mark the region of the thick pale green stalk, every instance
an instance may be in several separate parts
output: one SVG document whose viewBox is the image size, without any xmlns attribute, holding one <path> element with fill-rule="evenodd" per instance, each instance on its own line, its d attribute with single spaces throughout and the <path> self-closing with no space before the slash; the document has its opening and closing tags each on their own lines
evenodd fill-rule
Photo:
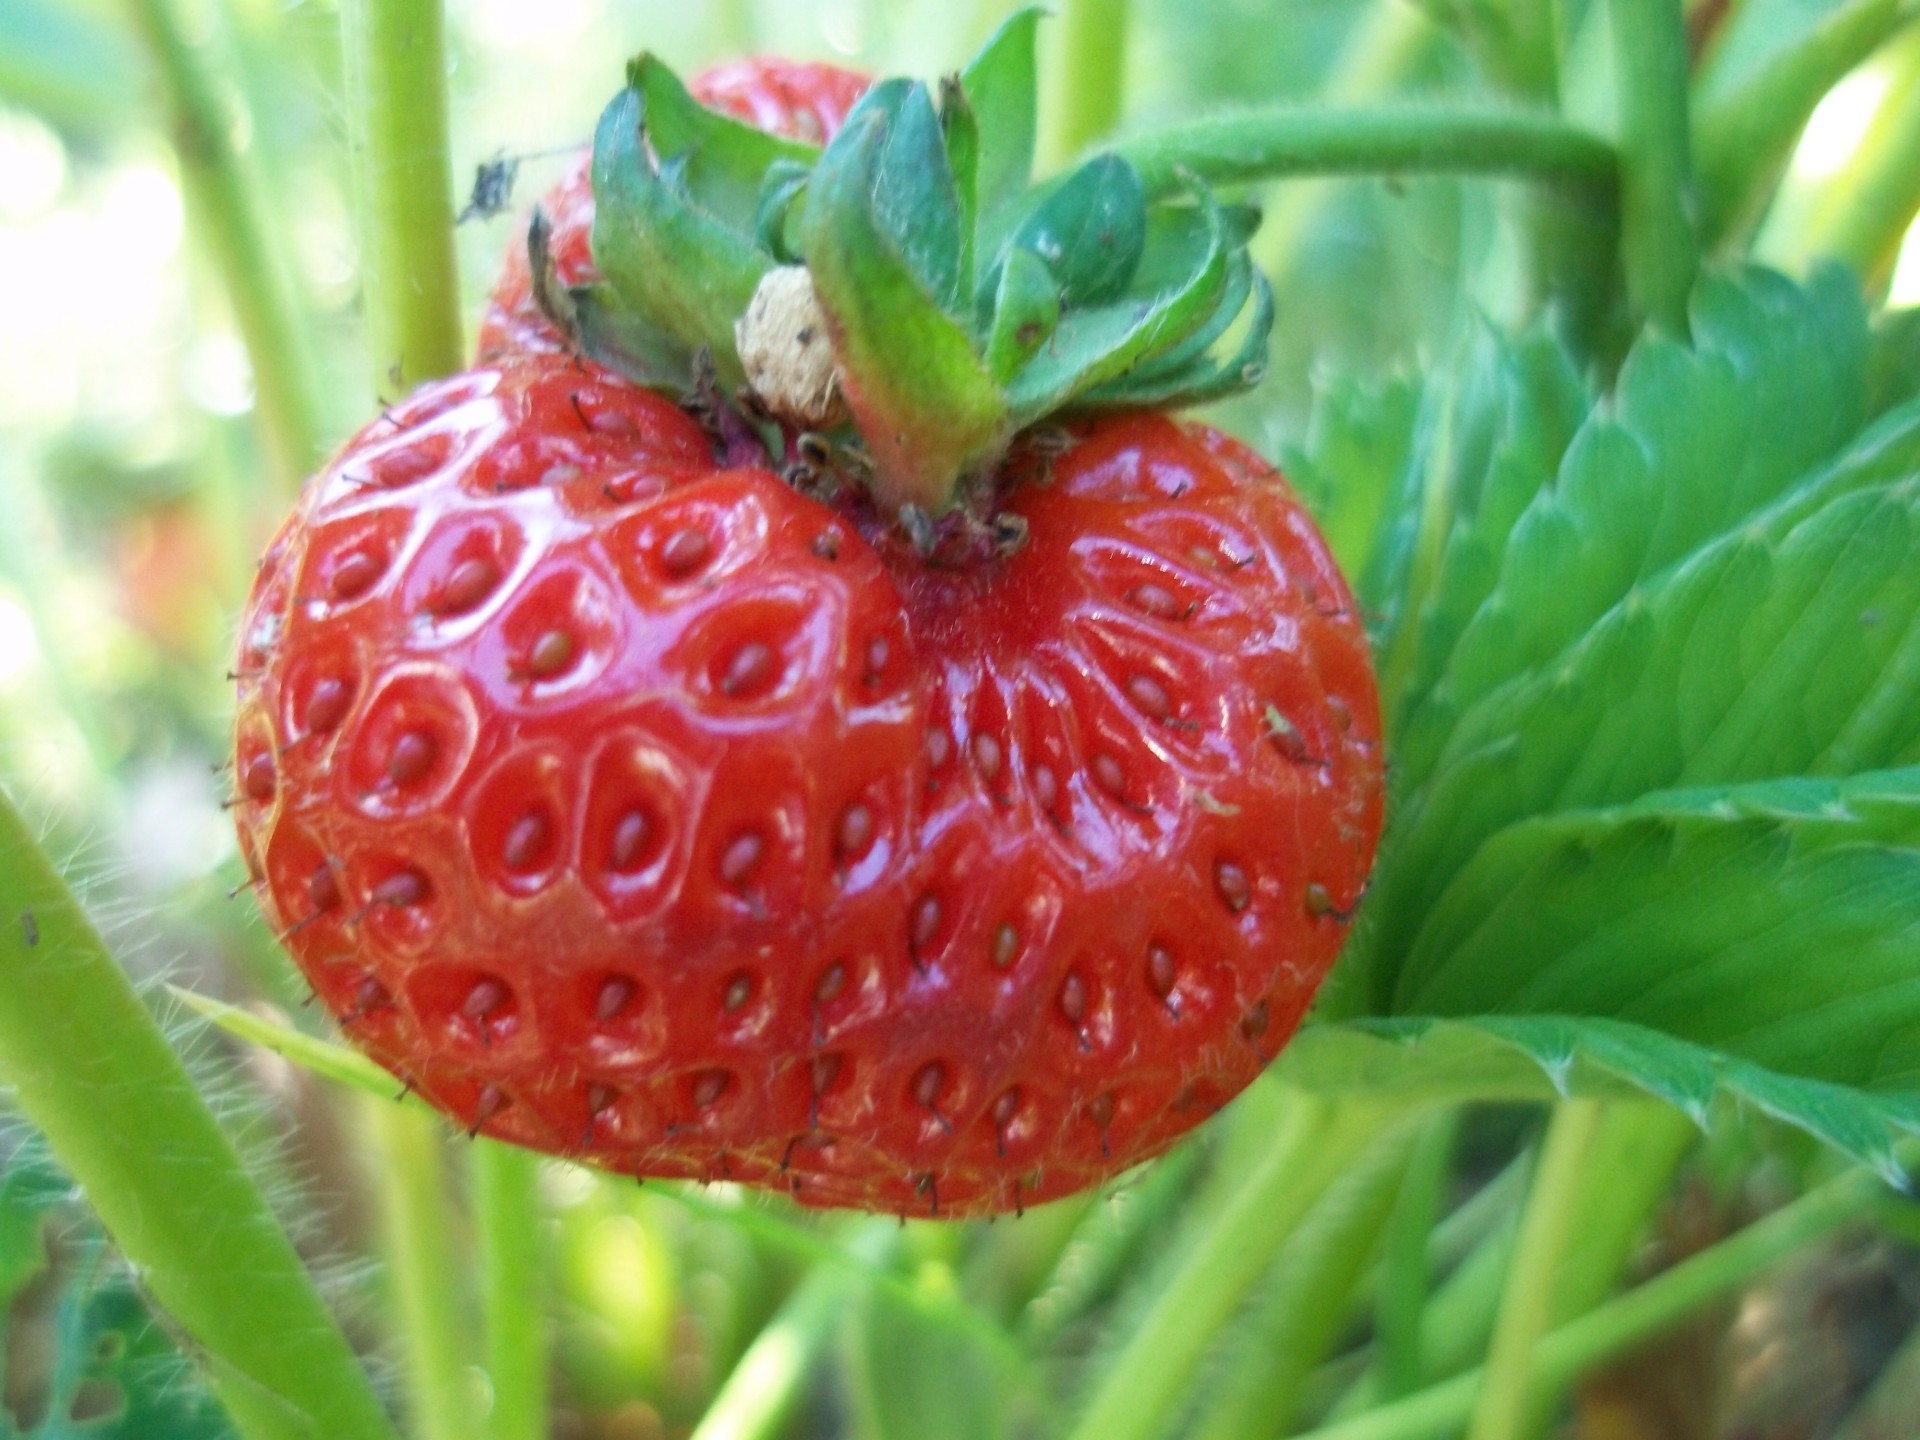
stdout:
<svg viewBox="0 0 1920 1440">
<path fill-rule="evenodd" d="M 1906 0 L 1848 0 L 1823 17 L 1796 43 L 1784 46 L 1747 77 L 1713 101 L 1695 107 L 1694 132 L 1703 232 L 1710 243 L 1723 239 L 1738 241 L 1758 218 L 1805 123 L 1822 97 L 1912 16 Z"/>
<path fill-rule="evenodd" d="M 1684 1261 L 1632 1291 L 1541 1339 L 1534 1357 L 1538 1382 L 1547 1387 L 1565 1386 L 1597 1366 L 1676 1325 L 1829 1232 L 1871 1213 L 1884 1192 L 1884 1183 L 1871 1172 L 1856 1170 L 1834 1180 L 1724 1241 Z M 1297 1440 L 1436 1440 L 1457 1433 L 1472 1412 L 1484 1375 L 1478 1368 L 1401 1400 L 1302 1435 Z"/>
<path fill-rule="evenodd" d="M 322 427 L 319 385 L 299 303 L 255 157 L 246 142 L 259 128 L 248 113 L 246 95 L 234 81 L 235 67 L 220 0 L 131 0 L 129 9 L 168 87 L 175 148 L 198 230 L 210 246 L 248 352 L 254 376 L 259 419 L 283 485 L 290 492 L 318 461 Z"/>
<path fill-rule="evenodd" d="M 1302 1119 L 1281 1144 L 1276 1142 L 1225 1198 L 1171 1283 L 1161 1292 L 1105 1372 L 1071 1434 L 1073 1440 L 1144 1440 L 1160 1434 L 1172 1409 L 1188 1391 L 1211 1344 L 1257 1280 L 1267 1262 L 1325 1190 L 1388 1125 L 1409 1113 L 1359 1102 L 1334 1103 L 1301 1097 Z"/>
<path fill-rule="evenodd" d="M 1264 1292 L 1249 1316 L 1235 1326 L 1232 1349 L 1216 1383 L 1203 1390 L 1195 1420 L 1187 1432 L 1195 1440 L 1235 1440 L 1286 1433 L 1300 1409 L 1308 1373 L 1327 1353 L 1348 1324 L 1352 1292 L 1378 1250 L 1420 1136 L 1409 1130 L 1398 1130 L 1382 1138 L 1334 1183 L 1271 1264 Z"/>
<path fill-rule="evenodd" d="M 1583 1185 L 1588 1179 L 1588 1155 L 1603 1112 L 1600 1101 L 1570 1099 L 1554 1107 L 1503 1294 L 1468 1440 L 1521 1440 L 1532 1428 L 1536 1345 L 1552 1322 L 1558 1269 L 1571 1240 Z"/>
<path fill-rule="evenodd" d="M 286 1236 L 165 1038 L 4 793 L 0 791 L 0 1075 L 21 1112 L 44 1133 L 159 1307 L 190 1337 L 221 1399 L 248 1440 L 395 1440 L 395 1432 Z"/>
<path fill-rule="evenodd" d="M 837 1330 L 841 1318 L 862 1284 L 859 1267 L 882 1265 L 896 1244 L 900 1229 L 895 1222 L 875 1220 L 863 1227 L 846 1247 L 854 1258 L 853 1265 L 815 1267 L 743 1354 L 690 1440 L 774 1440 L 784 1432 L 786 1421 L 817 1358 Z"/>
<path fill-rule="evenodd" d="M 1872 292 L 1885 286 L 1892 274 L 1902 242 L 1920 207 L 1920 30 L 1913 30 L 1896 43 L 1889 57 L 1889 88 L 1857 153 L 1824 192 L 1801 245 L 1804 254 L 1834 256 L 1849 264 Z"/>
<path fill-rule="evenodd" d="M 1123 112 L 1130 0 L 1062 0 L 1050 30 L 1053 82 L 1045 94 L 1051 105 L 1042 115 L 1042 172 L 1060 168 L 1068 159 L 1112 132 Z"/>
<path fill-rule="evenodd" d="M 1214 185 L 1277 179 L 1298 175 L 1387 172 L 1516 176 L 1559 182 L 1611 204 L 1617 181 L 1616 156 L 1607 142 L 1550 114 L 1519 110 L 1397 103 L 1349 109 L 1281 108 L 1255 109 L 1157 130 L 1113 147 L 1139 170 L 1150 194 L 1166 194 L 1176 189 L 1183 169 Z"/>
<path fill-rule="evenodd" d="M 1615 53 L 1621 133 L 1620 175 L 1621 245 L 1629 300 L 1638 315 L 1679 337 L 1687 335 L 1687 303 L 1699 266 L 1699 249 L 1693 216 L 1687 43 L 1680 0 L 1608 0 Z"/>
<path fill-rule="evenodd" d="M 362 274 L 375 392 L 384 402 L 402 396 L 422 380 L 457 370 L 463 359 L 453 228 L 453 187 L 449 155 L 444 22 L 440 0 L 342 0 L 341 13 L 348 121 L 362 234 Z"/>
<path fill-rule="evenodd" d="M 1393 1212 L 1381 1268 L 1381 1284 L 1375 1312 L 1379 1371 L 1387 1396 L 1397 1396 L 1417 1389 L 1424 1376 L 1420 1321 L 1427 1308 L 1433 1271 L 1429 1259 L 1433 1231 L 1458 1132 L 1458 1112 L 1451 1112 L 1421 1135 Z"/>
<path fill-rule="evenodd" d="M 439 0 L 342 0 L 341 24 L 348 126 L 361 231 L 363 291 L 375 393 L 383 400 L 399 397 L 420 381 L 455 371 L 462 362 L 448 136 L 444 18 Z M 408 1107 L 369 1100 L 364 1109 L 367 1133 L 374 1138 L 392 1310 L 407 1376 L 416 1440 L 471 1440 L 477 1429 L 467 1365 L 474 1356 L 452 1278 L 461 1273 L 452 1247 L 453 1226 L 438 1124 Z"/>
<path fill-rule="evenodd" d="M 442 1127 L 436 1118 L 410 1106 L 370 1098 L 362 1102 L 363 1131 L 376 1141 L 371 1156 L 381 1207 L 386 1284 L 401 1347 L 410 1440 L 473 1440 L 479 1431 L 468 1368 L 471 1350 L 459 1303 L 461 1266 L 453 1241 L 442 1152 Z"/>
<path fill-rule="evenodd" d="M 544 1321 L 547 1313 L 543 1219 L 539 1197 L 539 1160 L 532 1152 L 490 1141 L 480 1141 L 474 1146 L 471 1169 L 474 1211 L 484 1287 L 485 1361 L 492 1387 L 487 1429 L 490 1440 L 544 1440 L 548 1433 L 548 1344 Z"/>
</svg>

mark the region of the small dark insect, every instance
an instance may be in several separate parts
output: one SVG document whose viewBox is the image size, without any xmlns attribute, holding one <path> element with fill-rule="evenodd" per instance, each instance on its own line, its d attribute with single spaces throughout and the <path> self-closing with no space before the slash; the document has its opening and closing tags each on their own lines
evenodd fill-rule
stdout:
<svg viewBox="0 0 1920 1440">
<path fill-rule="evenodd" d="M 492 159 L 476 166 L 474 180 L 468 202 L 457 218 L 457 223 L 464 224 L 473 218 L 489 219 L 509 209 L 512 202 L 512 193 L 522 157 L 507 155 L 503 150 Z"/>
<path fill-rule="evenodd" d="M 31 910 L 25 910 L 20 913 L 20 924 L 24 942 L 28 948 L 36 947 L 39 941 L 39 932 L 36 918 Z"/>
</svg>

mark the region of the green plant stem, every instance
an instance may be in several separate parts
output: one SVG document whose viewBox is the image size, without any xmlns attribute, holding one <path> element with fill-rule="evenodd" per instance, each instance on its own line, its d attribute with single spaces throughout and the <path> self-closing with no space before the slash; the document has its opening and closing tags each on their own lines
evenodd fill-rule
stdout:
<svg viewBox="0 0 1920 1440">
<path fill-rule="evenodd" d="M 898 1242 L 900 1229 L 893 1221 L 875 1220 L 863 1226 L 847 1246 L 853 1257 L 851 1265 L 814 1268 L 745 1351 L 694 1432 L 690 1440 L 777 1440 L 807 1377 L 861 1287 L 860 1268 L 883 1265 Z"/>
<path fill-rule="evenodd" d="M 1700 262 L 1693 217 L 1687 41 L 1680 0 L 1608 0 L 1615 54 L 1621 136 L 1620 163 L 1621 246 L 1629 301 L 1638 315 L 1679 337 L 1687 335 L 1687 303 Z"/>
<path fill-rule="evenodd" d="M 0 1075 L 22 1112 L 46 1137 L 155 1301 L 188 1337 L 240 1432 L 250 1440 L 308 1440 L 313 1434 L 350 1440 L 397 1440 L 391 1424 L 288 1239 L 166 1039 L 8 798 L 0 791 Z"/>
<path fill-rule="evenodd" d="M 1349 109 L 1268 108 L 1251 110 L 1171 127 L 1125 141 L 1113 149 L 1137 167 L 1149 192 L 1162 195 L 1177 189 L 1183 169 L 1212 184 L 1235 184 L 1312 174 L 1397 173 L 1474 174 L 1527 177 L 1562 183 L 1611 205 L 1617 181 L 1616 153 L 1605 141 L 1554 116 L 1533 111 L 1427 104 L 1385 104 Z"/>
<path fill-rule="evenodd" d="M 1340 1104 L 1300 1098 L 1301 1120 L 1231 1187 L 1180 1268 L 1108 1366 L 1071 1434 L 1074 1440 L 1145 1440 L 1160 1433 L 1172 1408 L 1188 1391 L 1214 1337 L 1232 1316 L 1272 1256 L 1335 1177 L 1392 1122 L 1408 1113 L 1358 1101 Z"/>
<path fill-rule="evenodd" d="M 1534 1412 L 1534 1359 L 1537 1343 L 1552 1323 L 1557 1272 L 1570 1240 L 1583 1186 L 1588 1179 L 1588 1156 L 1603 1112 L 1600 1101 L 1571 1099 L 1556 1106 L 1550 1120 L 1498 1314 L 1468 1440 L 1520 1440 L 1531 1431 Z"/>
<path fill-rule="evenodd" d="M 462 361 L 448 135 L 444 18 L 439 0 L 344 0 L 341 11 L 345 95 L 361 232 L 364 303 L 375 394 L 384 401 L 401 395 L 423 380 L 455 371 Z M 458 1274 L 452 1243 L 453 1227 L 438 1125 L 411 1107 L 369 1100 L 365 1111 L 375 1148 L 390 1290 L 418 1440 L 470 1440 L 477 1430 L 466 1366 L 471 1355 L 450 1277 Z"/>
<path fill-rule="evenodd" d="M 1062 0 L 1050 35 L 1054 83 L 1047 89 L 1052 103 L 1042 119 L 1042 171 L 1057 169 L 1077 153 L 1111 133 L 1123 112 L 1130 0 Z"/>
<path fill-rule="evenodd" d="M 1377 0 L 1366 17 L 1355 24 L 1318 94 L 1320 104 L 1350 106 L 1367 102 L 1399 85 L 1435 41 L 1437 30 L 1421 11 L 1401 0 Z M 1300 179 L 1276 189 L 1265 201 L 1262 223 L 1250 246 L 1255 261 L 1280 290 L 1334 190 L 1334 183 Z"/>
<path fill-rule="evenodd" d="M 1870 292 L 1882 289 L 1891 277 L 1904 238 L 1920 208 L 1920 30 L 1910 31 L 1891 48 L 1888 90 L 1857 153 L 1826 188 L 1803 245 L 1805 253 L 1838 257 L 1854 269 Z"/>
<path fill-rule="evenodd" d="M 1376 1326 L 1379 1372 L 1388 1397 L 1413 1392 L 1425 1376 L 1419 1323 L 1427 1308 L 1432 1274 L 1429 1257 L 1433 1231 L 1458 1131 L 1458 1111 L 1450 1111 L 1423 1132 L 1413 1155 L 1391 1217 L 1381 1269 L 1382 1281 L 1376 1307 Z"/>
<path fill-rule="evenodd" d="M 212 251 L 252 364 L 260 425 L 284 487 L 291 492 L 321 457 L 320 387 L 294 283 L 285 263 L 285 248 L 273 239 L 280 230 L 253 155 L 243 138 L 258 132 L 235 74 L 223 3 L 197 5 L 190 20 L 181 0 L 130 0 L 130 13 L 167 84 L 175 148 L 192 211 Z"/>
<path fill-rule="evenodd" d="M 1551 1332 L 1540 1341 L 1534 1357 L 1536 1381 L 1547 1388 L 1563 1387 L 1591 1369 L 1675 1325 L 1834 1229 L 1871 1213 L 1883 1194 L 1884 1182 L 1870 1171 L 1853 1170 L 1592 1312 Z M 1484 1373 L 1478 1368 L 1410 1396 L 1341 1422 L 1304 1433 L 1298 1440 L 1432 1440 L 1455 1433 L 1473 1411 Z"/>
<path fill-rule="evenodd" d="M 491 1141 L 476 1142 L 472 1157 L 473 1204 L 484 1288 L 485 1360 L 492 1387 L 487 1432 L 492 1440 L 544 1440 L 548 1433 L 548 1379 L 543 1217 L 539 1200 L 539 1159 L 529 1151 Z"/>
<path fill-rule="evenodd" d="M 386 1276 L 407 1384 L 410 1440 L 472 1440 L 478 1432 L 468 1369 L 470 1351 L 454 1277 L 462 1274 L 450 1229 L 440 1122 L 415 1107 L 369 1098 L 362 1105 L 366 1133 L 375 1140 L 371 1159 L 378 1169 Z"/>
<path fill-rule="evenodd" d="M 1751 74 L 1717 98 L 1694 106 L 1694 132 L 1702 231 L 1708 243 L 1742 240 L 1758 221 L 1808 117 L 1827 92 L 1912 17 L 1907 0 L 1849 0 L 1818 20 L 1796 43 L 1784 46 Z"/>
<path fill-rule="evenodd" d="M 463 358 L 453 227 L 453 188 L 449 155 L 444 22 L 440 0 L 342 0 L 341 19 L 348 119 L 363 240 L 362 270 L 375 394 L 384 402 L 399 397 L 423 380 L 458 370 Z"/>
<path fill-rule="evenodd" d="M 1328 1352 L 1348 1322 L 1351 1293 L 1378 1250 L 1417 1148 L 1437 1129 L 1447 1128 L 1444 1120 L 1422 1133 L 1400 1128 L 1375 1141 L 1328 1190 L 1270 1265 L 1259 1301 L 1233 1331 L 1233 1347 L 1217 1383 L 1202 1388 L 1195 1420 L 1186 1432 L 1194 1440 L 1235 1440 L 1286 1433 L 1300 1409 L 1310 1368 Z"/>
</svg>

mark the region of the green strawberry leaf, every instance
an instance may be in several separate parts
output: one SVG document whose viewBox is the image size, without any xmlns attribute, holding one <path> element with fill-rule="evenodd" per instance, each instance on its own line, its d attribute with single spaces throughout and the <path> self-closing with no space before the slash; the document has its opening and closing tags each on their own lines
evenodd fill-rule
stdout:
<svg viewBox="0 0 1920 1440">
<path fill-rule="evenodd" d="M 1144 356 L 1177 343 L 1205 324 L 1225 293 L 1229 278 L 1227 222 L 1209 192 L 1199 190 L 1194 207 L 1162 208 L 1149 223 L 1146 250 L 1128 293 L 1111 303 L 1064 311 L 1052 342 L 1036 354 L 1007 387 L 1015 420 L 1025 423 L 1058 409 L 1075 396 L 1125 374 Z"/>
<path fill-rule="evenodd" d="M 1008 241 L 1008 249 L 1024 249 L 1040 257 L 1057 276 L 1062 308 L 1104 304 L 1122 295 L 1139 267 L 1147 242 L 1147 207 L 1136 170 L 1118 157 L 1107 153 L 1085 162 L 1056 186 L 1037 193 L 1037 202 L 1019 224 Z"/>
<path fill-rule="evenodd" d="M 1673 1105 L 1705 1126 L 1722 1104 L 1746 1108 L 1793 1126 L 1872 1166 L 1896 1186 L 1908 1183 L 1893 1146 L 1900 1137 L 1920 1133 L 1920 1095 L 1867 1093 L 1850 1087 L 1777 1073 L 1641 1026 L 1609 1019 L 1532 1015 L 1441 1019 L 1430 1017 L 1377 1018 L 1311 1026 L 1297 1035 L 1275 1064 L 1279 1079 L 1318 1093 L 1396 1096 L 1427 1101 L 1546 1100 L 1571 1096 L 1605 1098 L 1647 1095 Z"/>
<path fill-rule="evenodd" d="M 1390 494 L 1409 461 L 1424 386 L 1415 376 L 1340 373 L 1318 375 L 1303 439 L 1283 453 L 1283 471 L 1312 510 L 1341 567 L 1349 577 L 1363 577 L 1373 568 Z M 1361 602 L 1378 612 L 1381 599 L 1360 584 Z"/>
<path fill-rule="evenodd" d="M 974 164 L 975 254 L 993 254 L 1030 182 L 1037 131 L 1035 36 L 1043 11 L 1028 7 L 1008 17 L 959 77 L 969 108 L 976 120 L 980 147 Z"/>
<path fill-rule="evenodd" d="M 1404 800 L 1376 876 L 1374 925 L 1361 946 L 1376 1006 L 1386 1003 L 1414 932 L 1458 869 L 1499 829 L 1527 817 L 1562 810 L 1624 803 L 1654 789 L 1899 766 L 1915 759 L 1920 733 L 1920 404 L 1889 418 L 1836 465 L 1660 576 L 1639 585 L 1551 664 L 1520 675 L 1466 710 L 1440 749 L 1429 786 Z"/>
<path fill-rule="evenodd" d="M 1006 399 L 975 352 L 973 339 L 928 290 L 895 242 L 874 198 L 874 176 L 887 143 L 887 117 L 883 107 L 862 105 L 824 153 L 812 177 L 800 234 L 812 279 L 833 331 L 848 401 L 875 465 L 876 489 L 895 505 L 913 503 L 937 513 L 949 506 L 949 480 L 996 451 L 1012 431 Z"/>
<path fill-rule="evenodd" d="M 848 1345 L 856 1436 L 871 1440 L 910 1436 L 933 1440 L 994 1440 L 1025 1431 L 1016 1421 L 1032 1422 L 1032 1403 L 1018 1394 L 1019 1378 L 996 1349 L 922 1308 L 904 1305 L 890 1293 L 869 1288 L 854 1309 Z M 945 1267 L 927 1267 L 933 1276 L 943 1276 Z"/>
<path fill-rule="evenodd" d="M 948 158 L 942 126 L 925 85 L 893 79 L 874 86 L 849 115 L 849 128 L 873 114 L 882 138 L 869 175 L 872 214 L 891 245 L 921 288 L 950 316 L 961 312 L 962 207 L 953 168 Z"/>
<path fill-rule="evenodd" d="M 700 104 L 672 70 L 651 54 L 643 54 L 629 67 L 629 85 L 643 95 L 646 138 L 661 166 L 679 161 L 687 199 L 703 213 L 739 232 L 750 232 L 759 207 L 763 180 L 769 170 L 782 164 L 807 166 L 818 157 L 818 147 L 782 138 Z"/>
<path fill-rule="evenodd" d="M 739 384 L 740 369 L 732 338 L 735 318 L 744 313 L 770 260 L 753 241 L 761 172 L 755 172 L 753 196 L 738 224 L 708 212 L 695 201 L 692 184 L 724 171 L 701 151 L 660 151 L 650 144 L 650 95 L 636 84 L 618 94 L 603 113 L 595 135 L 591 182 L 597 199 L 591 244 L 596 264 L 627 307 L 690 349 L 709 348 L 725 383 Z M 644 61 L 635 67 L 637 77 L 664 74 L 657 66 L 643 72 Z M 731 187 L 702 184 L 708 193 L 728 193 Z M 661 274 L 678 277 L 674 285 L 656 283 Z"/>
<path fill-rule="evenodd" d="M 1428 914 L 1396 981 L 1393 1010 L 1418 1015 L 1563 1014 L 1621 1019 L 1788 1074 L 1872 1091 L 1920 1091 L 1920 851 L 1920 766 L 1835 780 L 1800 779 L 1646 795 L 1626 805 L 1536 817 L 1510 826 L 1486 841 Z"/>
<path fill-rule="evenodd" d="M 1611 402 L 1596 411 L 1573 439 L 1550 484 L 1541 483 L 1501 546 L 1483 533 L 1457 557 L 1468 568 L 1500 562 L 1495 585 L 1443 575 L 1431 585 L 1444 607 L 1421 610 L 1423 633 L 1391 637 L 1388 684 L 1401 669 L 1415 677 L 1398 712 L 1400 785 L 1410 790 L 1423 782 L 1464 708 L 1505 681 L 1548 662 L 1634 588 L 1770 500 L 1846 441 L 1862 421 L 1867 330 L 1856 285 L 1837 270 L 1824 271 L 1806 291 L 1769 272 L 1749 270 L 1707 279 L 1694 299 L 1692 348 L 1657 337 L 1645 338 L 1630 355 Z M 1417 508 L 1428 547 L 1452 529 L 1446 505 L 1423 494 Z"/>
</svg>

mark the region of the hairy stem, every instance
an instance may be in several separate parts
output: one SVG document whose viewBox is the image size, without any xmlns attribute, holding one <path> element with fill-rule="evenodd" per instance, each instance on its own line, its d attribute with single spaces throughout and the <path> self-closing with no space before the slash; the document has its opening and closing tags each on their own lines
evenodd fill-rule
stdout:
<svg viewBox="0 0 1920 1440">
<path fill-rule="evenodd" d="M 459 369 L 463 356 L 453 229 L 453 188 L 449 155 L 444 20 L 439 0 L 342 0 L 341 15 L 349 128 L 363 241 L 363 280 L 375 394 L 384 402 L 400 397 L 421 381 Z"/>
<path fill-rule="evenodd" d="M 386 1275 L 392 1316 L 398 1330 L 412 1440 L 472 1440 L 478 1430 L 467 1369 L 470 1351 L 455 1278 L 462 1272 L 453 1244 L 439 1121 L 416 1108 L 370 1098 L 362 1106 L 366 1132 L 376 1140 L 372 1162 L 377 1165 Z"/>
<path fill-rule="evenodd" d="M 1150 193 L 1165 194 L 1177 189 L 1182 169 L 1212 184 L 1243 183 L 1298 175 L 1389 172 L 1517 176 L 1564 183 L 1577 193 L 1611 204 L 1617 180 L 1616 153 L 1603 140 L 1552 115 L 1530 111 L 1430 104 L 1386 104 L 1350 109 L 1273 108 L 1250 110 L 1159 130 L 1121 143 L 1114 149 L 1138 168 Z"/>
<path fill-rule="evenodd" d="M 290 493 L 321 456 L 320 386 L 283 247 L 273 241 L 279 228 L 266 195 L 256 157 L 241 138 L 258 131 L 248 115 L 246 95 L 232 79 L 235 69 L 226 35 L 224 5 L 198 6 L 190 21 L 180 0 L 132 0 L 130 10 L 145 44 L 166 81 L 175 147 L 192 210 L 209 245 L 247 349 L 255 381 L 259 421 L 283 487 Z"/>
<path fill-rule="evenodd" d="M 1687 41 L 1680 0 L 1609 0 L 1617 72 L 1621 135 L 1620 167 L 1621 245 L 1629 300 L 1638 315 L 1677 336 L 1687 335 L 1687 303 L 1699 265 L 1699 249 L 1693 218 Z"/>
<path fill-rule="evenodd" d="M 294 1440 L 319 1434 L 349 1440 L 397 1440 L 395 1432 L 291 1244 L 173 1050 L 10 801 L 0 791 L 0 1076 L 26 1117 L 45 1135 L 156 1302 L 191 1339 L 219 1397 L 247 1440 Z"/>
<path fill-rule="evenodd" d="M 1245 1175 L 1230 1177 L 1230 1188 L 1170 1284 L 1158 1296 L 1098 1382 L 1071 1435 L 1073 1440 L 1142 1440 L 1161 1433 L 1174 1406 L 1189 1390 L 1212 1341 L 1233 1315 L 1271 1258 L 1319 1197 L 1357 1155 L 1407 1112 L 1356 1102 L 1343 1104 L 1300 1098 L 1296 1123 L 1272 1144 Z"/>
</svg>

